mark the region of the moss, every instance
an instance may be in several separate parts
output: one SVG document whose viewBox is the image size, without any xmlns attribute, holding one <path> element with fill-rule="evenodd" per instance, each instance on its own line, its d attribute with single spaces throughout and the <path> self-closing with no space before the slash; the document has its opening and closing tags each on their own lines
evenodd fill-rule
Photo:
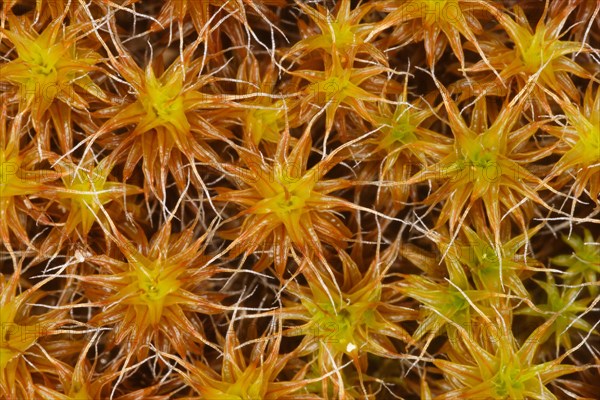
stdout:
<svg viewBox="0 0 600 400">
<path fill-rule="evenodd" d="M 595 2 L 548 0 L 538 8 L 512 1 L 456 0 L 315 1 L 269 0 L 132 2 L 41 0 L 31 7 L 9 0 L 0 7 L 0 386 L 0 398 L 89 399 L 190 399 L 271 400 L 421 398 L 555 399 L 565 392 L 576 398 L 594 398 L 598 311 L 600 171 L 600 99 L 596 64 L 600 39 Z"/>
</svg>

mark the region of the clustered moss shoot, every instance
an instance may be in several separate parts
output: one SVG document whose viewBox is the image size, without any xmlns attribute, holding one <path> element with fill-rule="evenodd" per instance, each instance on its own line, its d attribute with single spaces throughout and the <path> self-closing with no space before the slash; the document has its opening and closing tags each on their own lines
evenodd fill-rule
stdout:
<svg viewBox="0 0 600 400">
<path fill-rule="evenodd" d="M 597 399 L 600 251 L 600 4 L 587 0 L 514 1 L 510 0 L 236 0 L 154 1 L 6 0 L 0 10 L 0 398 L 65 400 L 128 399 L 246 400 L 389 399 Z"/>
</svg>

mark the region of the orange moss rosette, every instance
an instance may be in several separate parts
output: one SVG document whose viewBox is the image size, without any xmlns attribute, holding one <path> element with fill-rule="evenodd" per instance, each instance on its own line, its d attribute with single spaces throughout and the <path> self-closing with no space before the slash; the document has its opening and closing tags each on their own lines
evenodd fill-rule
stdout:
<svg viewBox="0 0 600 400">
<path fill-rule="evenodd" d="M 0 9 L 0 398 L 14 400 L 125 400 L 512 399 L 596 399 L 600 366 L 600 2 L 588 0 L 168 0 L 6 0 Z"/>
</svg>

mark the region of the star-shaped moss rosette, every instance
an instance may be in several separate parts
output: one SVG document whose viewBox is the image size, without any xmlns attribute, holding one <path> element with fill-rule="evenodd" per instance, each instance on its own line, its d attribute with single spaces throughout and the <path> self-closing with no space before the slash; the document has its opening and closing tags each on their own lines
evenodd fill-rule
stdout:
<svg viewBox="0 0 600 400">
<path fill-rule="evenodd" d="M 500 238 L 501 224 L 506 212 L 524 231 L 533 213 L 533 205 L 538 205 L 550 211 L 555 211 L 544 200 L 538 192 L 549 187 L 544 181 L 528 170 L 524 160 L 531 162 L 547 157 L 552 151 L 547 148 L 528 148 L 527 143 L 537 131 L 547 121 L 536 121 L 522 125 L 518 124 L 524 106 L 525 92 L 522 92 L 510 102 L 506 102 L 498 114 L 492 113 L 483 99 L 475 102 L 470 124 L 465 121 L 448 91 L 436 80 L 445 105 L 454 140 L 452 145 L 440 145 L 436 150 L 437 162 L 417 173 L 404 183 L 411 184 L 426 182 L 440 182 L 423 202 L 431 208 L 442 203 L 442 208 L 436 224 L 438 228 L 448 223 L 452 235 L 458 229 L 459 221 L 463 221 L 469 216 L 477 218 L 486 218 L 494 237 L 494 246 L 498 248 L 501 244 Z M 475 223 L 485 223 L 483 219 Z"/>
<path fill-rule="evenodd" d="M 448 360 L 439 358 L 433 361 L 434 365 L 441 370 L 449 383 L 449 388 L 445 394 L 439 395 L 434 399 L 481 398 L 502 400 L 549 399 L 559 399 L 548 387 L 549 383 L 559 377 L 587 369 L 589 366 L 572 365 L 563 363 L 570 352 L 564 353 L 557 358 L 549 361 L 539 362 L 536 357 L 547 331 L 554 321 L 554 317 L 535 330 L 520 347 L 512 334 L 500 325 L 496 326 L 498 342 L 491 348 L 485 348 L 469 337 L 464 329 L 460 329 L 463 345 L 448 351 Z"/>
<path fill-rule="evenodd" d="M 311 168 L 307 168 L 308 158 L 311 148 L 310 130 L 307 130 L 291 151 L 288 146 L 290 138 L 288 133 L 284 132 L 273 161 L 269 161 L 253 151 L 242 149 L 239 154 L 242 166 L 224 164 L 224 168 L 238 187 L 234 189 L 223 187 L 217 188 L 218 194 L 212 201 L 222 204 L 230 203 L 238 205 L 241 209 L 238 214 L 224 222 L 228 223 L 243 217 L 242 223 L 232 230 L 222 230 L 221 234 L 232 241 L 226 249 L 233 258 L 241 254 L 248 256 L 259 249 L 268 252 L 266 256 L 274 262 L 277 275 L 283 277 L 292 245 L 306 256 L 324 259 L 325 243 L 337 249 L 345 248 L 352 235 L 341 218 L 335 215 L 335 211 L 355 211 L 355 205 L 331 194 L 349 187 L 349 182 L 343 178 L 328 179 L 324 176 L 341 160 L 337 152 L 333 152 Z M 270 264 L 263 260 L 256 265 L 260 269 L 266 267 Z"/>
<path fill-rule="evenodd" d="M 303 341 L 299 347 L 302 354 L 312 355 L 321 374 L 327 374 L 343 366 L 346 357 L 352 360 L 358 372 L 367 372 L 367 353 L 386 358 L 403 358 L 401 352 L 393 343 L 399 341 L 405 345 L 415 345 L 414 341 L 400 323 L 405 321 L 414 320 L 418 315 L 416 311 L 404 305 L 397 289 L 382 283 L 386 272 L 390 267 L 397 250 L 397 244 L 374 259 L 365 272 L 361 272 L 355 261 L 347 254 L 341 252 L 342 271 L 339 275 L 340 282 L 332 282 L 328 276 L 318 276 L 306 271 L 307 286 L 289 283 L 289 291 L 295 299 L 283 308 L 272 313 L 285 321 L 299 320 L 303 323 L 290 329 L 283 334 L 294 336 L 303 336 Z"/>
<path fill-rule="evenodd" d="M 584 229 L 583 236 L 577 234 L 563 235 L 562 240 L 572 248 L 571 254 L 563 254 L 555 256 L 550 260 L 552 264 L 559 267 L 566 268 L 563 278 L 568 285 L 579 285 L 583 284 L 587 285 L 589 292 L 592 296 L 597 296 L 599 291 L 600 261 L 600 237 L 595 239 L 590 230 Z"/>
<path fill-rule="evenodd" d="M 13 44 L 17 57 L 9 62 L 0 64 L 0 83 L 5 82 L 13 86 L 12 90 L 4 97 L 4 101 L 17 102 L 21 113 L 30 113 L 32 123 L 36 131 L 41 134 L 46 120 L 52 121 L 57 132 L 57 138 L 63 151 L 67 152 L 73 145 L 73 135 L 71 123 L 73 111 L 81 112 L 90 108 L 90 102 L 96 98 L 108 103 L 109 98 L 92 78 L 89 73 L 100 70 L 97 65 L 102 57 L 92 49 L 78 44 L 84 31 L 90 28 L 90 24 L 74 23 L 65 27 L 64 15 L 60 18 L 54 20 L 40 33 L 36 33 L 33 23 L 26 18 L 18 18 L 9 14 L 8 21 L 9 29 L 0 28 L 0 32 Z"/>
<path fill-rule="evenodd" d="M 178 188 L 183 191 L 189 181 L 202 190 L 202 179 L 195 164 L 196 160 L 213 165 L 219 164 L 219 155 L 207 144 L 207 140 L 226 140 L 232 133 L 213 124 L 207 119 L 211 110 L 232 107 L 231 96 L 217 93 L 201 92 L 200 89 L 216 81 L 214 75 L 201 73 L 202 61 L 191 57 L 202 41 L 198 40 L 186 48 L 182 57 L 175 60 L 165 69 L 161 58 L 155 59 L 144 68 L 139 67 L 130 54 L 125 51 L 122 44 L 118 47 L 119 57 L 111 57 L 111 66 L 122 76 L 133 93 L 133 98 L 127 97 L 121 104 L 99 111 L 96 116 L 108 119 L 91 138 L 88 149 L 95 140 L 110 146 L 117 144 L 111 156 L 116 162 L 125 159 L 124 178 L 129 179 L 141 159 L 145 180 L 144 189 L 147 197 L 151 192 L 159 198 L 164 198 L 169 174 L 174 178 Z M 122 135 L 114 135 L 115 131 L 132 125 L 136 126 Z"/>
<path fill-rule="evenodd" d="M 93 327 L 111 327 L 110 345 L 122 345 L 131 350 L 129 358 L 139 361 L 147 356 L 151 344 L 157 349 L 167 352 L 173 350 L 183 356 L 187 353 L 201 354 L 203 345 L 211 345 L 204 336 L 201 315 L 223 314 L 228 308 L 220 303 L 226 295 L 215 292 L 209 278 L 219 272 L 217 268 L 203 264 L 209 258 L 203 254 L 210 236 L 210 231 L 198 238 L 194 238 L 194 227 L 189 227 L 178 234 L 173 233 L 171 222 L 163 224 L 149 242 L 141 233 L 134 242 L 124 236 L 112 225 L 110 235 L 124 256 L 120 259 L 101 254 L 89 257 L 87 261 L 97 267 L 97 274 L 77 276 L 84 286 L 84 293 L 90 301 L 89 306 L 99 308 L 88 323 Z"/>
<path fill-rule="evenodd" d="M 519 91 L 528 85 L 530 79 L 534 79 L 535 87 L 530 96 L 530 103 L 545 113 L 551 113 L 551 107 L 543 88 L 546 88 L 559 95 L 565 94 L 573 101 L 579 101 L 580 94 L 572 79 L 573 76 L 592 79 L 592 74 L 579 64 L 569 54 L 594 51 L 587 43 L 563 40 L 565 33 L 564 29 L 568 21 L 569 15 L 577 8 L 577 3 L 570 3 L 561 8 L 559 12 L 549 17 L 546 2 L 544 12 L 533 29 L 528 19 L 519 4 L 513 7 L 515 18 L 510 17 L 507 13 L 493 13 L 503 29 L 502 35 L 508 35 L 512 43 L 507 45 L 505 40 L 494 38 L 484 45 L 488 53 L 489 65 L 481 61 L 466 70 L 470 72 L 489 71 L 491 66 L 505 83 L 515 82 Z M 489 2 L 485 2 L 485 7 L 490 8 L 496 7 Z"/>
<path fill-rule="evenodd" d="M 112 202 L 120 203 L 121 210 L 126 210 L 126 199 L 136 194 L 142 193 L 142 189 L 136 186 L 122 183 L 120 181 L 108 180 L 115 165 L 112 159 L 108 157 L 96 162 L 90 156 L 77 163 L 61 160 L 51 156 L 50 160 L 57 163 L 55 168 L 62 176 L 62 186 L 55 189 L 60 203 L 68 213 L 59 232 L 60 241 L 78 235 L 85 241 L 96 220 L 102 223 L 106 221 L 106 208 L 110 208 Z"/>
<path fill-rule="evenodd" d="M 543 225 L 539 225 L 513 238 L 504 237 L 498 254 L 492 235 L 486 228 L 481 228 L 480 234 L 468 227 L 462 228 L 466 239 L 465 243 L 459 243 L 460 249 L 459 255 L 461 263 L 469 268 L 473 280 L 477 289 L 490 291 L 498 293 L 511 293 L 522 299 L 528 299 L 530 295 L 523 282 L 537 271 L 544 270 L 543 264 L 530 255 L 520 251 L 529 245 L 534 235 L 541 229 Z"/>
<path fill-rule="evenodd" d="M 326 130 L 324 135 L 326 140 L 333 128 L 334 122 L 343 120 L 348 110 L 354 115 L 374 123 L 369 106 L 382 98 L 372 93 L 382 93 L 385 87 L 384 80 L 375 79 L 389 73 L 394 73 L 387 66 L 379 64 L 367 64 L 367 66 L 356 67 L 354 62 L 359 60 L 359 55 L 356 48 L 352 47 L 348 54 L 343 53 L 334 47 L 331 56 L 326 57 L 323 69 L 316 69 L 301 68 L 288 72 L 301 81 L 309 81 L 300 91 L 304 94 L 298 105 L 300 115 L 305 115 L 303 119 L 307 121 L 320 114 L 325 110 L 325 122 Z M 370 85 L 369 90 L 364 89 L 365 85 Z"/>
<path fill-rule="evenodd" d="M 454 323 L 470 330 L 478 325 L 474 321 L 475 314 L 473 310 L 474 305 L 479 310 L 483 310 L 487 313 L 491 313 L 490 303 L 498 298 L 498 294 L 488 291 L 476 290 L 470 287 L 463 287 L 453 284 L 451 280 L 447 282 L 438 282 L 424 276 L 408 275 L 398 284 L 400 292 L 422 304 L 419 318 L 419 326 L 412 336 L 417 341 L 426 338 L 425 350 L 437 335 L 447 335 L 451 342 L 456 342 L 457 333 Z"/>
<path fill-rule="evenodd" d="M 528 307 L 516 311 L 515 314 L 527 315 L 547 319 L 555 314 L 557 315 L 553 323 L 548 329 L 544 338 L 550 338 L 553 334 L 557 355 L 561 347 L 567 350 L 573 349 L 573 344 L 572 337 L 576 337 L 571 330 L 578 330 L 585 334 L 600 334 L 585 318 L 585 314 L 592 312 L 594 306 L 592 297 L 586 296 L 584 294 L 583 288 L 575 286 L 560 288 L 554 278 L 551 274 L 547 274 L 545 281 L 539 280 L 534 281 L 544 290 L 546 299 L 545 303 L 540 303 L 536 305 L 535 309 Z"/>
</svg>

